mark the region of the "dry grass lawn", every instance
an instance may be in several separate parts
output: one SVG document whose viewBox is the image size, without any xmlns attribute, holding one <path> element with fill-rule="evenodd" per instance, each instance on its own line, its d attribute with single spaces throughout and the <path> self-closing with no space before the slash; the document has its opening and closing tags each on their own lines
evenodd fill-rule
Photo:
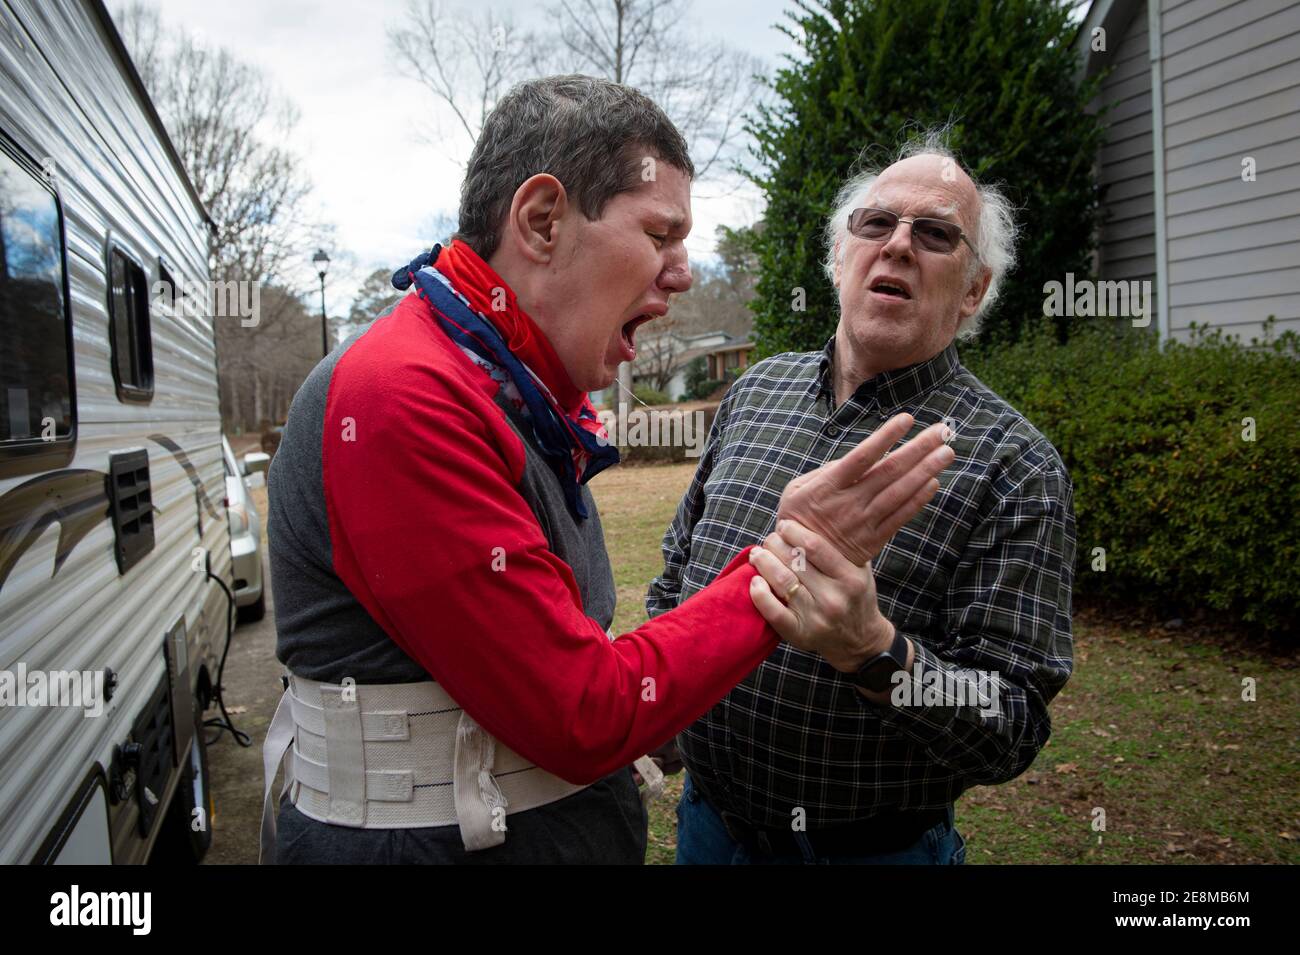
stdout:
<svg viewBox="0 0 1300 955">
<path fill-rule="evenodd" d="M 1300 688 L 1295 651 L 1243 646 L 1224 636 L 1162 631 L 1132 622 L 1118 624 L 1086 612 L 1075 616 L 1076 668 L 1071 682 L 1052 704 L 1053 736 L 1033 767 L 1008 785 L 973 788 L 959 802 L 956 821 L 968 841 L 968 862 L 1009 863 L 1300 863 Z M 643 601 L 647 583 L 661 570 L 660 541 L 695 468 L 692 464 L 614 468 L 593 479 L 619 591 L 614 632 L 625 632 L 646 620 Z M 682 779 L 676 776 L 667 797 L 652 806 L 649 863 L 671 863 L 675 847 L 675 806 Z M 1241 699 L 1245 677 L 1255 679 L 1256 701 Z M 1094 831 L 1095 809 L 1105 810 L 1105 832 Z"/>
</svg>

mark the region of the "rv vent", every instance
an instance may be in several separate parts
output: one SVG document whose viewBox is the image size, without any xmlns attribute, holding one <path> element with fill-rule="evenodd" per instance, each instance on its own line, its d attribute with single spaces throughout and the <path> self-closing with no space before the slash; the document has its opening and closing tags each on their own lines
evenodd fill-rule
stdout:
<svg viewBox="0 0 1300 955">
<path fill-rule="evenodd" d="M 154 548 L 153 508 L 150 485 L 148 455 L 145 449 L 110 455 L 108 474 L 106 480 L 112 522 L 115 534 L 115 552 L 120 574 L 124 574 Z"/>
<path fill-rule="evenodd" d="M 159 809 L 165 809 L 161 802 L 173 765 L 173 735 L 175 730 L 168 691 L 168 676 L 164 673 L 149 701 L 139 715 L 131 733 L 136 761 L 135 793 L 139 806 L 139 832 L 142 837 L 147 838 Z"/>
<path fill-rule="evenodd" d="M 193 715 L 195 710 L 189 663 L 189 651 L 185 620 L 182 616 L 167 633 L 164 642 L 164 655 L 167 663 L 170 691 L 170 709 L 174 725 L 172 736 L 174 746 L 173 761 L 179 767 L 189 751 L 195 729 Z"/>
</svg>

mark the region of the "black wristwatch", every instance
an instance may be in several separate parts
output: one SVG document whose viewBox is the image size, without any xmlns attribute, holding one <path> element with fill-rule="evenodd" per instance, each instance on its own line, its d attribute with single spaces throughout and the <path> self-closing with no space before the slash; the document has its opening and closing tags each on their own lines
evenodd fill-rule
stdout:
<svg viewBox="0 0 1300 955">
<path fill-rule="evenodd" d="M 849 679 L 856 685 L 870 691 L 877 692 L 889 689 L 893 684 L 893 674 L 907 669 L 908 642 L 902 632 L 896 630 L 895 637 L 889 649 L 869 659 Z"/>
</svg>

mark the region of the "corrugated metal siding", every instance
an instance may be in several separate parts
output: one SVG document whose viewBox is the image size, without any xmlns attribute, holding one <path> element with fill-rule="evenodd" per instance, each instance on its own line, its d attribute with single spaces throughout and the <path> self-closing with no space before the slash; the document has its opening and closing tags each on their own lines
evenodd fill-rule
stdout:
<svg viewBox="0 0 1300 955">
<path fill-rule="evenodd" d="M 78 410 L 78 439 L 72 467 L 107 471 L 109 452 L 138 446 L 148 449 L 155 514 L 155 548 L 123 577 L 117 572 L 111 527 L 105 521 L 79 543 L 55 576 L 51 576 L 57 525 L 48 528 L 19 561 L 0 593 L 0 668 L 13 670 L 20 660 L 31 670 L 98 670 L 110 666 L 119 676 L 119 690 L 102 717 L 86 719 L 78 708 L 0 708 L 0 863 L 28 862 L 91 765 L 108 765 L 113 743 L 125 740 L 136 715 L 164 672 L 163 641 L 166 630 L 184 614 L 191 643 L 191 673 L 218 636 L 224 637 L 225 603 L 220 590 L 189 568 L 195 546 L 209 550 L 214 573 L 231 579 L 212 319 L 151 314 L 155 394 L 149 403 L 119 402 L 111 375 L 104 242 L 110 232 L 140 261 L 151 284 L 158 276 L 157 257 L 162 254 L 177 280 L 207 280 L 206 247 L 199 210 L 145 116 L 91 8 L 77 0 L 0 0 L 0 125 L 30 156 L 53 158 L 65 220 Z M 162 433 L 183 448 L 216 515 L 198 506 L 194 485 L 177 459 L 151 438 Z M 0 494 L 28 479 L 30 475 L 0 480 Z"/>
<path fill-rule="evenodd" d="M 1270 313 L 1278 318 L 1277 331 L 1300 330 L 1300 5 L 1293 0 L 1188 0 L 1180 3 L 1167 0 L 1162 5 L 1165 85 L 1164 89 L 1170 325 L 1172 336 L 1186 339 L 1190 323 L 1208 324 L 1247 339 L 1262 334 L 1262 322 Z M 1256 182 L 1242 182 L 1242 160 L 1249 155 L 1256 160 Z"/>
<path fill-rule="evenodd" d="M 1111 107 L 1107 115 L 1109 128 L 1100 158 L 1100 180 L 1106 188 L 1105 203 L 1109 215 L 1102 229 L 1099 256 L 1099 274 L 1106 279 L 1153 279 L 1155 274 L 1155 239 L 1151 88 L 1146 9 L 1139 3 L 1126 29 L 1107 37 L 1112 54 L 1094 54 L 1103 67 L 1112 67 L 1103 84 L 1099 102 Z"/>
</svg>

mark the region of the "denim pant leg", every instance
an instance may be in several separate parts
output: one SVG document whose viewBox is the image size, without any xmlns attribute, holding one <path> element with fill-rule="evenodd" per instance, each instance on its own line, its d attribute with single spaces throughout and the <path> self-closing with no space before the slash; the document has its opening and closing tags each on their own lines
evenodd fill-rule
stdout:
<svg viewBox="0 0 1300 955">
<path fill-rule="evenodd" d="M 838 855 L 823 858 L 819 860 L 825 864 L 844 865 L 955 865 L 964 864 L 966 851 L 964 839 L 956 828 L 954 807 L 949 806 L 947 819 L 928 830 L 912 845 L 897 851 L 871 854 L 862 856 Z"/>
<path fill-rule="evenodd" d="M 683 792 L 677 807 L 677 846 L 675 863 L 679 865 L 719 865 L 742 864 L 746 861 L 744 849 L 732 839 L 721 818 L 703 799 L 687 773 L 684 780 Z"/>
<path fill-rule="evenodd" d="M 912 845 L 901 850 L 865 855 L 836 855 L 817 857 L 805 838 L 796 840 L 804 843 L 802 855 L 753 855 L 730 837 L 721 818 L 693 786 L 688 773 L 677 809 L 678 826 L 676 863 L 726 865 L 733 864 L 807 864 L 934 865 L 963 864 L 965 860 L 965 840 L 955 828 L 954 808 L 949 806 L 947 819 L 926 832 Z"/>
</svg>

